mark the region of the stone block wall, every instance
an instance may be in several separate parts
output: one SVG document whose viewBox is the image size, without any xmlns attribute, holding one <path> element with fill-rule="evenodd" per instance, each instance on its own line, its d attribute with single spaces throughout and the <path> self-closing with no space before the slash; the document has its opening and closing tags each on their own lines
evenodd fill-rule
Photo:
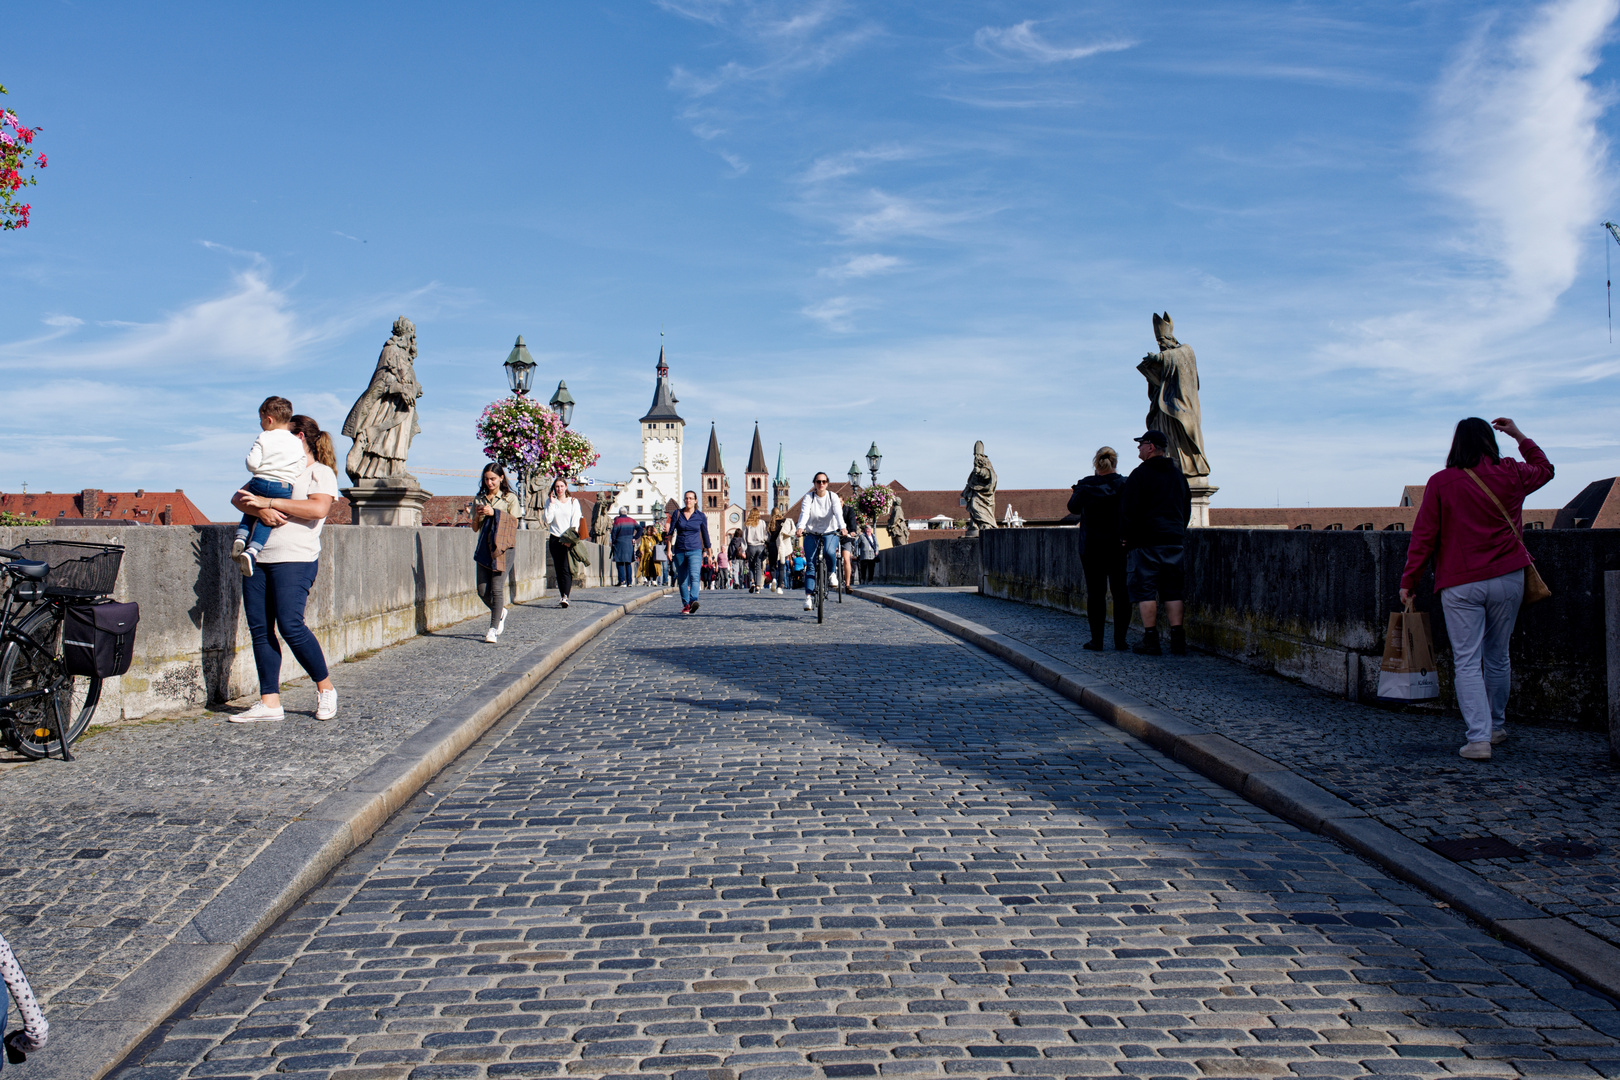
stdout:
<svg viewBox="0 0 1620 1080">
<path fill-rule="evenodd" d="M 14 547 L 26 540 L 77 540 L 121 544 L 126 548 L 113 598 L 141 604 L 134 662 L 128 675 L 107 682 L 95 722 L 101 723 L 164 714 L 239 697 L 257 691 L 250 641 L 241 609 L 240 573 L 229 557 L 233 525 L 111 527 L 0 528 L 0 547 Z M 330 663 L 466 620 L 487 610 L 477 596 L 473 552 L 477 533 L 468 528 L 348 526 L 323 529 L 319 574 L 305 614 Z M 526 601 L 545 595 L 549 575 L 543 532 L 523 531 L 509 560 L 509 600 Z M 601 549 L 588 543 L 593 568 L 577 586 L 600 585 Z M 288 653 L 283 678 L 294 679 L 302 674 Z"/>
<path fill-rule="evenodd" d="M 877 583 L 937 586 L 979 586 L 981 575 L 979 540 L 958 538 L 915 541 L 904 546 L 882 549 L 879 553 L 875 579 Z"/>
<path fill-rule="evenodd" d="M 1189 640 L 1201 648 L 1356 700 L 1374 698 L 1389 615 L 1400 608 L 1398 590 L 1410 533 L 1224 529 L 1192 530 L 1187 543 Z M 1511 709 L 1515 717 L 1604 726 L 1609 708 L 1604 572 L 1620 570 L 1620 530 L 1568 529 L 1529 532 L 1525 541 L 1555 596 L 1521 612 L 1511 643 L 1514 687 Z M 1081 613 L 1086 604 L 1079 529 L 995 529 L 979 538 L 984 594 Z M 1453 703 L 1451 658 L 1444 617 L 1430 570 L 1420 582 L 1416 608 L 1429 613 L 1436 640 L 1443 701 Z M 905 547 L 892 582 L 925 584 L 916 568 L 932 566 L 932 553 L 910 549 L 965 541 L 929 541 Z"/>
</svg>

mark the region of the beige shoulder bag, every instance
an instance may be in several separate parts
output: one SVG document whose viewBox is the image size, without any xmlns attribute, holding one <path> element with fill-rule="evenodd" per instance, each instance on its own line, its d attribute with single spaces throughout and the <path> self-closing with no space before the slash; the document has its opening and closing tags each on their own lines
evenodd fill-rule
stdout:
<svg viewBox="0 0 1620 1080">
<path fill-rule="evenodd" d="M 1522 606 L 1528 606 L 1548 598 L 1553 594 L 1539 574 L 1532 559 L 1532 563 L 1525 568 Z M 1470 478 L 1486 493 L 1501 514 L 1509 528 L 1523 546 L 1522 532 L 1517 528 L 1499 498 L 1477 475 L 1472 469 L 1464 469 Z"/>
</svg>

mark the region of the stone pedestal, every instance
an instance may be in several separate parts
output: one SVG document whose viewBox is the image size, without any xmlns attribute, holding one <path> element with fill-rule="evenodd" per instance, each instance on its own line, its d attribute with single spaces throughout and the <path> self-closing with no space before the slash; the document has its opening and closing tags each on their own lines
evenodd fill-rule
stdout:
<svg viewBox="0 0 1620 1080">
<path fill-rule="evenodd" d="M 414 479 L 398 478 L 362 479 L 352 487 L 339 489 L 350 502 L 352 525 L 387 525 L 417 527 L 422 526 L 422 510 L 431 493 L 421 488 Z"/>
<path fill-rule="evenodd" d="M 1220 489 L 1208 483 L 1207 477 L 1188 477 L 1191 496 L 1191 512 L 1189 522 L 1189 527 L 1209 527 L 1209 505 L 1211 496 Z"/>
</svg>

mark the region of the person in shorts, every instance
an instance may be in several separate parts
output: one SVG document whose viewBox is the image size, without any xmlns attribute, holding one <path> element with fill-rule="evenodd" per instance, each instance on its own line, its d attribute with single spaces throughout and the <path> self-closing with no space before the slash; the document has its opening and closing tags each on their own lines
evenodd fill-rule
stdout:
<svg viewBox="0 0 1620 1080">
<path fill-rule="evenodd" d="M 1145 637 L 1132 650 L 1141 655 L 1162 655 L 1157 619 L 1159 603 L 1163 602 L 1170 627 L 1169 645 L 1172 655 L 1186 654 L 1184 621 L 1185 579 L 1183 559 L 1185 537 L 1191 510 L 1191 495 L 1188 483 L 1177 463 L 1166 455 L 1168 440 L 1162 431 L 1150 430 L 1136 440 L 1141 463 L 1127 478 L 1122 501 L 1122 533 L 1127 555 L 1127 584 L 1130 600 L 1138 605 Z"/>
</svg>

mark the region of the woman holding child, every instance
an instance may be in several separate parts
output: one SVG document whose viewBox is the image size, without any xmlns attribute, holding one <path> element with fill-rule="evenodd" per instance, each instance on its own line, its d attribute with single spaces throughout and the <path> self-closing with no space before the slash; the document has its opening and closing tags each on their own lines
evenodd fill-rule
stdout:
<svg viewBox="0 0 1620 1080">
<path fill-rule="evenodd" d="M 331 720 L 337 713 L 337 696 L 320 645 L 305 623 L 305 606 L 317 575 L 321 530 L 338 494 L 334 453 L 329 435 L 310 416 L 292 415 L 288 429 L 304 447 L 304 469 L 292 480 L 290 497 L 259 496 L 244 488 L 233 497 L 232 505 L 272 529 L 256 559 L 253 574 L 242 578 L 242 605 L 250 631 L 261 694 L 260 703 L 230 719 L 237 723 L 279 721 L 286 716 L 279 697 L 281 650 L 275 631 L 280 633 L 300 665 L 318 686 L 316 720 Z"/>
</svg>

